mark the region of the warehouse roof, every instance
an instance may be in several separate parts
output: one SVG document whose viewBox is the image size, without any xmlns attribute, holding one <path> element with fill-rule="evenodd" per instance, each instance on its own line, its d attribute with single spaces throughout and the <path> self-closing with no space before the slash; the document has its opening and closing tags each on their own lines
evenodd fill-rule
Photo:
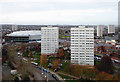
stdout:
<svg viewBox="0 0 120 82">
<path fill-rule="evenodd" d="M 32 30 L 30 31 L 17 31 L 10 34 L 7 34 L 7 36 L 30 36 L 41 35 L 41 31 L 36 30 Z"/>
</svg>

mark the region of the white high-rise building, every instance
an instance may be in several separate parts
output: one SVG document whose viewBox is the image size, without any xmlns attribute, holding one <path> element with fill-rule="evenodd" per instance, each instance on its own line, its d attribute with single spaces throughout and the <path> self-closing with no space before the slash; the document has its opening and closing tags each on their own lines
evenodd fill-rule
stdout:
<svg viewBox="0 0 120 82">
<path fill-rule="evenodd" d="M 59 40 L 59 36 L 58 38 L 59 34 L 59 28 L 57 27 L 47 26 L 49 27 L 41 27 L 41 54 L 49 54 L 47 55 L 52 54 L 53 54 L 57 53 L 59 46 L 58 48 Z"/>
<path fill-rule="evenodd" d="M 89 28 L 91 27 L 87 28 L 84 26 L 78 26 L 80 27 L 75 27 L 71 28 L 71 63 L 73 64 L 88 65 L 94 65 L 94 28 Z"/>
<path fill-rule="evenodd" d="M 97 28 L 97 36 L 100 36 L 98 37 L 103 36 L 104 25 L 98 25 Z"/>
<path fill-rule="evenodd" d="M 12 25 L 12 31 L 17 31 L 18 29 L 18 25 Z"/>
<path fill-rule="evenodd" d="M 115 26 L 113 25 L 108 25 L 108 33 L 110 34 L 111 33 L 115 33 Z"/>
<path fill-rule="evenodd" d="M 2 25 L 0 25 L 0 45 L 2 42 Z"/>
</svg>

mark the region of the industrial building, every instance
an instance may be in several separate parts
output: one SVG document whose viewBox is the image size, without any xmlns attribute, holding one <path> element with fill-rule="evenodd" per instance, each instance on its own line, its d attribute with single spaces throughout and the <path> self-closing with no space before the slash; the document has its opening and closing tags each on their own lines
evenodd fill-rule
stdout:
<svg viewBox="0 0 120 82">
<path fill-rule="evenodd" d="M 73 64 L 88 65 L 94 65 L 94 28 L 89 28 L 91 27 L 86 28 L 85 26 L 78 26 L 80 27 L 75 27 L 71 28 L 71 63 Z"/>
<path fill-rule="evenodd" d="M 25 43 L 32 42 L 41 41 L 41 31 L 33 30 L 31 31 L 17 31 L 6 35 L 5 40 L 7 42 L 14 42 L 12 43 L 16 42 L 20 42 Z"/>
</svg>

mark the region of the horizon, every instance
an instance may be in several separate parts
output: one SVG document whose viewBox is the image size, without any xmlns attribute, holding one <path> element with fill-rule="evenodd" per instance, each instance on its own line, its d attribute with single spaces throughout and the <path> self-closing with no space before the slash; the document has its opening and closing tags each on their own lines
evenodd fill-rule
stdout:
<svg viewBox="0 0 120 82">
<path fill-rule="evenodd" d="M 10 23 L 0 23 L 0 25 L 78 25 L 76 26 L 80 25 L 85 26 L 89 25 L 91 26 L 104 25 L 104 26 L 113 25 L 118 26 L 118 24 L 16 24 L 12 23 L 14 24 Z"/>
</svg>

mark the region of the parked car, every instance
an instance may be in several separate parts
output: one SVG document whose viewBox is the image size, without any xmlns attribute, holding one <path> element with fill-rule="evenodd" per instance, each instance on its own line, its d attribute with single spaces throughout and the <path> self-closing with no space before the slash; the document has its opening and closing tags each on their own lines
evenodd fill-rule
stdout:
<svg viewBox="0 0 120 82">
<path fill-rule="evenodd" d="M 14 75 L 16 75 L 18 73 L 17 70 L 11 70 L 11 74 Z"/>
<path fill-rule="evenodd" d="M 48 70 L 45 71 L 48 73 L 50 73 L 50 71 Z"/>
<path fill-rule="evenodd" d="M 44 69 L 42 70 L 46 72 L 46 69 L 42 68 Z"/>
<path fill-rule="evenodd" d="M 44 68 L 42 67 L 40 67 L 38 68 L 44 71 Z"/>
<path fill-rule="evenodd" d="M 38 64 L 37 66 L 36 64 L 36 68 L 39 68 Z"/>
<path fill-rule="evenodd" d="M 42 67 L 39 67 L 39 69 L 42 69 Z"/>
<path fill-rule="evenodd" d="M 38 63 L 32 62 L 30 63 L 37 66 L 38 66 Z"/>
<path fill-rule="evenodd" d="M 60 80 L 58 78 L 55 74 L 51 74 L 53 75 L 51 76 L 57 80 Z"/>
</svg>

